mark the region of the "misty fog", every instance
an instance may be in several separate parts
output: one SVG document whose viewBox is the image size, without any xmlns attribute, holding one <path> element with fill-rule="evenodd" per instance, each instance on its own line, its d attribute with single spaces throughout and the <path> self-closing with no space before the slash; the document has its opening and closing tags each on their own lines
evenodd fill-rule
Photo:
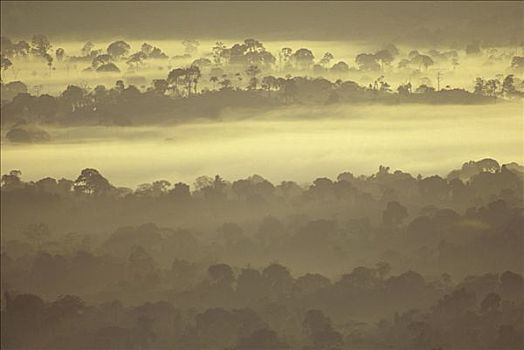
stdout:
<svg viewBox="0 0 524 350">
<path fill-rule="evenodd" d="M 57 94 L 70 84 L 94 88 L 99 84 L 110 85 L 120 78 L 129 83 L 144 86 L 154 79 L 163 79 L 168 72 L 167 66 L 190 65 L 194 58 L 188 57 L 181 57 L 174 60 L 151 60 L 138 71 L 130 71 L 119 74 L 110 73 L 98 74 L 82 71 L 87 65 L 83 62 L 68 63 L 64 62 L 56 62 L 54 71 L 42 71 L 42 62 L 38 60 L 23 60 L 12 69 L 3 73 L 11 80 L 23 80 L 33 91 L 36 87 L 39 93 Z M 393 72 L 382 72 L 387 81 L 395 85 L 411 81 L 415 84 L 429 80 L 436 81 L 437 72 L 442 73 L 442 86 L 463 87 L 469 89 L 473 87 L 475 79 L 481 71 L 483 76 L 496 76 L 507 71 L 507 63 L 506 59 L 488 60 L 483 56 L 469 56 L 459 52 L 460 68 L 454 69 L 447 61 L 436 62 L 426 71 L 416 75 Z M 344 41 L 270 40 L 264 42 L 265 49 L 276 54 L 283 46 L 295 49 L 306 47 L 310 49 L 316 57 L 321 57 L 326 51 L 334 55 L 334 62 L 343 61 L 351 65 L 358 54 L 364 52 L 372 52 L 380 49 L 388 42 L 372 42 L 360 40 Z M 170 57 L 183 52 L 185 48 L 181 41 L 167 40 L 157 40 L 153 39 L 127 40 L 130 46 L 137 49 L 145 42 L 160 48 Z M 375 73 L 367 72 L 350 72 L 343 74 L 331 74 L 330 79 L 347 78 L 365 85 L 376 79 Z M 439 50 L 444 51 L 452 49 L 446 45 L 431 45 L 419 43 L 415 45 L 395 45 L 403 52 L 407 53 L 414 49 L 421 51 Z M 63 48 L 70 55 L 80 55 L 85 41 L 58 41 L 53 46 Z M 505 45 L 496 47 L 497 56 L 524 54 L 524 49 Z M 217 40 L 199 40 L 198 54 L 208 58 L 211 54 L 211 49 Z M 113 40 L 104 39 L 92 42 L 98 48 L 107 47 Z M 243 37 L 221 41 L 227 46 L 244 41 Z M 210 82 L 203 81 L 204 86 L 211 86 Z"/>
<path fill-rule="evenodd" d="M 289 179 L 301 182 L 308 182 L 317 177 L 335 175 L 345 170 L 350 170 L 358 174 L 371 174 L 382 164 L 414 173 L 446 175 L 448 170 L 462 163 L 463 159 L 479 159 L 487 156 L 506 162 L 523 159 L 523 128 L 522 105 L 518 103 L 506 103 L 502 105 L 480 106 L 438 106 L 430 109 L 416 105 L 388 106 L 352 106 L 348 105 L 308 108 L 289 108 L 267 112 L 252 110 L 222 112 L 221 121 L 172 126 L 116 127 L 85 127 L 48 129 L 53 142 L 37 145 L 15 144 L 2 144 L 2 169 L 20 169 L 26 179 L 35 180 L 48 176 L 57 177 L 74 177 L 80 169 L 92 167 L 100 170 L 117 184 L 131 187 L 160 178 L 190 183 L 200 175 L 213 176 L 218 173 L 228 179 L 242 178 L 257 173 L 277 182 Z"/>
<path fill-rule="evenodd" d="M 524 350 L 524 54 L 522 1 L 310 2 L 108 1 L 104 2 L 2 1 L 0 57 L 0 345 L 1 349 L 302 350 Z"/>
</svg>

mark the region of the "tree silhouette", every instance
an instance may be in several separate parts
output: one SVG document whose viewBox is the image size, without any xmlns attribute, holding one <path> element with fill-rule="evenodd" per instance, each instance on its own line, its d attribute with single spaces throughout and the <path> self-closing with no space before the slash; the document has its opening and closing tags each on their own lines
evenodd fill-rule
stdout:
<svg viewBox="0 0 524 350">
<path fill-rule="evenodd" d="M 399 203 L 395 201 L 390 201 L 392 202 L 388 202 L 387 206 L 383 213 L 383 223 L 388 226 L 397 226 L 401 224 L 408 216 L 407 209 Z"/>
<path fill-rule="evenodd" d="M 55 54 L 57 61 L 61 62 L 64 59 L 65 55 L 65 50 L 62 48 L 58 48 L 55 52 Z"/>
<path fill-rule="evenodd" d="M 89 41 L 85 43 L 81 50 L 81 52 L 82 56 L 87 57 L 91 56 L 91 53 L 95 46 L 91 41 Z"/>
<path fill-rule="evenodd" d="M 114 188 L 107 179 L 102 176 L 96 169 L 88 168 L 82 170 L 80 175 L 75 181 L 73 185 L 73 190 L 77 193 L 92 195 L 101 195 L 106 194 L 113 190 Z"/>
<path fill-rule="evenodd" d="M 249 86 L 251 89 L 256 90 L 258 81 L 257 76 L 261 72 L 259 68 L 257 66 L 251 65 L 246 69 L 246 74 L 251 77 Z"/>
<path fill-rule="evenodd" d="M 297 69 L 304 70 L 309 70 L 312 65 L 314 60 L 314 56 L 310 49 L 302 48 L 300 49 L 299 49 L 290 56 L 290 61 L 291 59 L 294 63 Z"/>
<path fill-rule="evenodd" d="M 3 79 L 4 72 L 12 66 L 12 64 L 11 60 L 3 55 L 0 58 L 0 67 L 2 74 L 2 81 Z"/>
<path fill-rule="evenodd" d="M 120 40 L 118 41 L 112 42 L 107 48 L 106 50 L 109 55 L 114 59 L 119 59 L 124 56 L 126 56 L 129 52 L 131 48 L 129 44 L 124 41 Z"/>
<path fill-rule="evenodd" d="M 32 53 L 38 56 L 42 56 L 46 55 L 51 48 L 52 46 L 48 38 L 44 35 L 38 34 L 40 35 L 34 35 L 32 39 L 31 46 L 32 44 Z"/>
</svg>

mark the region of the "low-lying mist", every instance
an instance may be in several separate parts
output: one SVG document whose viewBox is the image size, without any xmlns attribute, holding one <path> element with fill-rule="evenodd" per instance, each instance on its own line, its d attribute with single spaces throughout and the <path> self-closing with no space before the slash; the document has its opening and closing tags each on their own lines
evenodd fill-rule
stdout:
<svg viewBox="0 0 524 350">
<path fill-rule="evenodd" d="M 360 53 L 375 52 L 383 47 L 384 43 L 367 42 L 354 40 L 348 41 L 274 40 L 264 42 L 265 49 L 276 57 L 284 46 L 294 49 L 309 48 L 318 62 L 326 52 L 330 52 L 334 58 L 332 63 L 342 61 L 355 70 L 341 73 L 329 73 L 325 72 L 321 75 L 334 81 L 338 79 L 351 80 L 364 85 L 372 83 L 381 75 L 390 84 L 395 87 L 408 81 L 417 86 L 423 84 L 437 86 L 437 74 L 442 87 L 446 86 L 473 89 L 477 76 L 494 77 L 499 74 L 508 73 L 512 56 L 522 55 L 522 49 L 510 46 L 502 46 L 491 49 L 497 54 L 468 55 L 458 50 L 459 66 L 453 67 L 448 60 L 441 61 L 437 60 L 429 67 L 416 73 L 408 74 L 404 71 L 395 71 L 402 57 L 406 57 L 411 50 L 418 50 L 423 54 L 435 49 L 444 51 L 452 49 L 448 46 L 421 44 L 415 46 L 397 44 L 401 54 L 387 68 L 379 72 L 367 71 L 359 71 L 355 59 Z M 212 58 L 212 49 L 218 39 L 212 40 L 199 40 L 199 46 L 193 56 L 183 57 L 185 48 L 182 41 L 166 40 L 145 40 L 160 49 L 170 58 L 164 59 L 149 59 L 141 65 L 139 70 L 125 63 L 125 60 L 115 62 L 121 71 L 116 73 L 84 72 L 91 65 L 91 61 L 57 61 L 53 63 L 53 69 L 48 69 L 45 61 L 40 58 L 13 58 L 14 66 L 3 73 L 6 81 L 23 81 L 33 93 L 58 95 L 70 84 L 85 87 L 94 88 L 98 85 L 112 86 L 116 80 L 121 79 L 138 87 L 148 87 L 153 79 L 164 79 L 172 68 L 180 66 L 190 66 L 196 57 L 208 59 Z M 53 41 L 54 48 L 63 47 L 68 56 L 81 56 L 81 49 L 85 43 L 81 41 Z M 104 49 L 113 41 L 121 38 L 114 37 L 94 42 L 95 47 Z M 132 51 L 139 50 L 144 41 L 128 39 Z M 243 41 L 244 37 L 222 41 L 228 47 Z M 293 75 L 292 71 L 278 69 L 270 73 L 283 76 L 289 73 Z M 203 88 L 212 88 L 213 84 L 203 78 L 199 85 Z M 320 74 L 311 71 L 309 75 L 318 76 Z M 237 72 L 244 73 L 243 69 L 237 68 Z"/>
<path fill-rule="evenodd" d="M 223 112 L 220 121 L 167 126 L 127 127 L 83 127 L 46 129 L 51 136 L 51 143 L 27 145 L 3 144 L 1 163 L 3 173 L 12 169 L 20 169 L 27 180 L 34 180 L 48 176 L 74 178 L 82 168 L 91 167 L 98 169 L 116 185 L 134 187 L 141 183 L 161 179 L 175 180 L 190 183 L 199 176 L 219 174 L 226 178 L 241 178 L 257 173 L 274 182 L 290 179 L 306 182 L 320 176 L 335 176 L 342 171 L 350 169 L 358 174 L 370 174 L 383 164 L 410 172 L 426 174 L 441 174 L 460 165 L 466 159 L 495 158 L 502 162 L 523 161 L 522 134 L 523 130 L 522 105 L 518 103 L 504 103 L 495 105 L 469 106 L 427 106 L 413 105 L 391 106 L 362 106 L 338 105 L 309 108 L 292 107 L 269 111 L 248 110 Z"/>
</svg>

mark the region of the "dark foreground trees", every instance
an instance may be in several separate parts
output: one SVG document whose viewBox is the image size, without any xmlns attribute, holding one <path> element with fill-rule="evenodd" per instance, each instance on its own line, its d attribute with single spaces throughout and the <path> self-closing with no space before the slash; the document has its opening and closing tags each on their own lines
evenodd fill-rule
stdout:
<svg viewBox="0 0 524 350">
<path fill-rule="evenodd" d="M 192 349 L 215 348 L 248 349 L 422 349 L 426 348 L 519 349 L 523 343 L 524 284 L 522 262 L 524 251 L 523 168 L 515 163 L 500 165 L 494 158 L 467 162 L 444 178 L 439 176 L 418 177 L 383 166 L 372 176 L 356 176 L 346 171 L 335 179 L 319 178 L 304 187 L 290 181 L 274 184 L 258 175 L 230 182 L 220 177 L 200 177 L 192 187 L 172 179 L 143 184 L 135 190 L 116 187 L 96 169 L 86 167 L 74 180 L 47 178 L 25 182 L 21 172 L 14 170 L 1 177 L 2 218 L 1 267 L 1 348 L 104 349 Z"/>
</svg>

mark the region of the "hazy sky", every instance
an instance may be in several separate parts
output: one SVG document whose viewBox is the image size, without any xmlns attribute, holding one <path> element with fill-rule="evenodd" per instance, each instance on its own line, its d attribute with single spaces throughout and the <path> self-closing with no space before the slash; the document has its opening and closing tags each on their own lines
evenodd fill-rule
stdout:
<svg viewBox="0 0 524 350">
<path fill-rule="evenodd" d="M 174 2 L 134 1 L 104 2 L 2 1 L 1 31 L 3 36 L 26 37 L 38 32 L 54 37 L 67 37 L 71 39 L 94 39 L 117 36 L 127 38 L 221 38 L 252 37 L 264 40 L 273 39 L 337 39 L 390 40 L 412 42 L 465 42 L 476 40 L 506 44 L 510 42 L 516 43 L 521 41 L 523 29 L 523 2 L 474 2 L 248 2 Z"/>
</svg>

